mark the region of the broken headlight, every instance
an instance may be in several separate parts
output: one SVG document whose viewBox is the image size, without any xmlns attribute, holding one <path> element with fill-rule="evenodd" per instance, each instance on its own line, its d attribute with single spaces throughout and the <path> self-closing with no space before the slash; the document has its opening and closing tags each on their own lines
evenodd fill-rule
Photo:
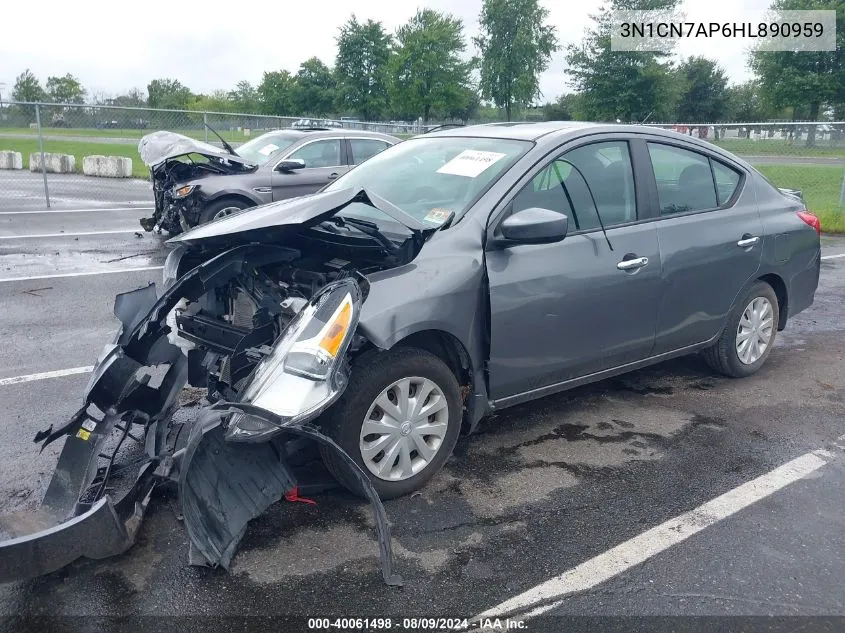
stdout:
<svg viewBox="0 0 845 633">
<path fill-rule="evenodd" d="M 197 187 L 197 185 L 186 185 L 177 187 L 172 190 L 172 197 L 175 199 L 181 199 L 186 197 L 190 195 Z"/>
<path fill-rule="evenodd" d="M 271 352 L 260 361 L 241 392 L 239 400 L 272 413 L 278 424 L 244 413 L 234 413 L 229 422 L 226 438 L 233 441 L 265 441 L 277 433 L 285 426 L 307 422 L 315 418 L 339 397 L 346 385 L 345 354 L 359 317 L 361 294 L 357 283 L 349 278 L 326 286 L 292 319 L 282 336 L 275 343 Z"/>
</svg>

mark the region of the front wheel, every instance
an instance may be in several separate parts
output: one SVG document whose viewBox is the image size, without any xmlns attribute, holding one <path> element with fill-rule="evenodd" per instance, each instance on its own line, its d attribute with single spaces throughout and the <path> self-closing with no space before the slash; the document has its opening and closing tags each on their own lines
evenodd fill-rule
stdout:
<svg viewBox="0 0 845 633">
<path fill-rule="evenodd" d="M 382 499 L 396 498 L 410 493 L 422 487 L 442 468 L 455 446 L 460 430 L 462 410 L 457 379 L 445 363 L 429 352 L 414 348 L 399 348 L 385 352 L 364 354 L 352 367 L 349 383 L 343 395 L 323 416 L 321 421 L 324 431 L 334 439 L 368 476 Z M 321 447 L 322 458 L 328 469 L 343 486 L 357 494 L 362 493 L 356 481 L 346 473 L 346 467 L 334 452 Z"/>
<path fill-rule="evenodd" d="M 210 203 L 202 210 L 198 223 L 203 224 L 237 213 L 251 205 L 242 200 L 233 198 L 225 198 Z"/>
<path fill-rule="evenodd" d="M 759 280 L 750 288 L 748 292 L 734 307 L 729 315 L 725 329 L 716 343 L 704 351 L 704 358 L 712 368 L 728 376 L 735 377 L 744 377 L 755 373 L 763 365 L 771 351 L 775 341 L 779 320 L 779 306 L 776 294 L 770 285 Z"/>
</svg>

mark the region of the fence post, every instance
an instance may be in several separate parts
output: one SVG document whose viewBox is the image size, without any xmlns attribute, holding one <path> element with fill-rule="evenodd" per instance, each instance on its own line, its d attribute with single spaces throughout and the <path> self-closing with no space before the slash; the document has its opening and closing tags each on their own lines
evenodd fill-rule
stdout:
<svg viewBox="0 0 845 633">
<path fill-rule="evenodd" d="M 843 176 L 838 205 L 840 209 L 845 205 L 845 173 Z"/>
<path fill-rule="evenodd" d="M 207 116 L 207 112 L 203 112 L 203 124 L 205 136 L 205 142 L 208 143 L 208 131 Z"/>
<path fill-rule="evenodd" d="M 41 163 L 41 168 L 43 180 L 46 205 L 48 209 L 51 207 L 50 202 L 49 191 L 46 170 L 46 165 L 43 147 L 43 138 L 40 111 L 40 105 L 36 103 L 35 107 L 36 121 L 39 143 L 39 147 Z"/>
</svg>

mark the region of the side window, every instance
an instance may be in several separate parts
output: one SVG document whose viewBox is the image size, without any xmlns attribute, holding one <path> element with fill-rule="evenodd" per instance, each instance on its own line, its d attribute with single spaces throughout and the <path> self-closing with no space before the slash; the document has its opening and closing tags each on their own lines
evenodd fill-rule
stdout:
<svg viewBox="0 0 845 633">
<path fill-rule="evenodd" d="M 301 159 L 305 161 L 306 168 L 329 167 L 341 166 L 341 143 L 339 139 L 328 139 L 313 142 L 293 152 L 289 157 L 292 159 Z"/>
<path fill-rule="evenodd" d="M 718 207 L 715 185 L 708 158 L 696 152 L 656 143 L 648 143 L 648 148 L 656 180 L 661 215 L 711 209 Z"/>
<path fill-rule="evenodd" d="M 717 161 L 711 160 L 717 193 L 717 197 L 719 205 L 725 204 L 733 195 L 740 181 L 741 177 L 740 173 L 733 169 Z"/>
<path fill-rule="evenodd" d="M 356 138 L 350 138 L 349 140 L 352 150 L 353 164 L 357 165 L 386 149 L 390 145 L 384 141 L 374 139 Z"/>
<path fill-rule="evenodd" d="M 518 193 L 513 202 L 513 212 L 534 206 L 554 210 L 568 215 L 576 230 L 588 230 L 600 227 L 599 214 L 605 227 L 633 221 L 637 219 L 634 182 L 628 145 L 623 141 L 613 141 L 586 145 L 567 152 L 536 175 L 533 180 Z M 578 169 L 573 169 L 570 163 Z"/>
</svg>

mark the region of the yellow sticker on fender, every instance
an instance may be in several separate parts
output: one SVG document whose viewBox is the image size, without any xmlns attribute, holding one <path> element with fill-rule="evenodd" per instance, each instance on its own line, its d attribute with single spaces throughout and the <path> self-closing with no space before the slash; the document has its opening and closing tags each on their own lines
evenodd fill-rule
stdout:
<svg viewBox="0 0 845 633">
<path fill-rule="evenodd" d="M 76 435 L 77 438 L 87 441 L 89 438 L 91 434 L 90 432 L 84 429 L 79 429 Z"/>
</svg>

